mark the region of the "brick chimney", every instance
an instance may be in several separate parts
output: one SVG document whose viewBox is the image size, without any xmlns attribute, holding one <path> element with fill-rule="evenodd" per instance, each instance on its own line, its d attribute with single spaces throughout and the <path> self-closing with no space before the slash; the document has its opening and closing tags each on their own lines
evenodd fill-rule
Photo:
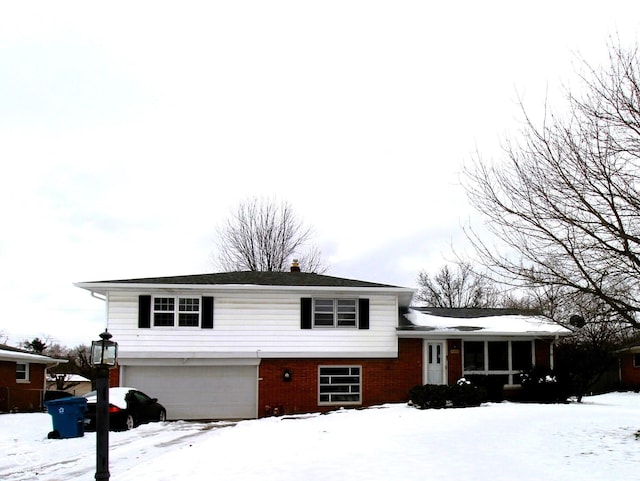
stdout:
<svg viewBox="0 0 640 481">
<path fill-rule="evenodd" d="M 290 270 L 292 272 L 300 272 L 300 268 L 299 266 L 298 259 L 293 259 L 292 264 Z"/>
</svg>

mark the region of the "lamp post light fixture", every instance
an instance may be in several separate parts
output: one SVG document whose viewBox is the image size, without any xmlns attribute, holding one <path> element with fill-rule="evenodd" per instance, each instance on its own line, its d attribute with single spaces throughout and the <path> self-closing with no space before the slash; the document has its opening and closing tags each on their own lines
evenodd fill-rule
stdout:
<svg viewBox="0 0 640 481">
<path fill-rule="evenodd" d="M 117 343 L 110 340 L 112 336 L 106 329 L 100 336 L 100 340 L 91 342 L 90 364 L 97 369 L 96 386 L 97 401 L 96 408 L 96 467 L 95 480 L 109 480 L 110 476 L 108 462 L 109 440 L 109 415 L 108 411 L 109 399 L 109 370 L 117 365 Z"/>
</svg>

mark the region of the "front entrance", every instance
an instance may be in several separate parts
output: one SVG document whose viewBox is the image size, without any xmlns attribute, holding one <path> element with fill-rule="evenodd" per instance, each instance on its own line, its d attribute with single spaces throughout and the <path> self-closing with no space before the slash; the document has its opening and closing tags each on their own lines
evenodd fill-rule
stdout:
<svg viewBox="0 0 640 481">
<path fill-rule="evenodd" d="M 444 343 L 440 342 L 424 341 L 425 368 L 425 384 L 444 384 Z"/>
</svg>

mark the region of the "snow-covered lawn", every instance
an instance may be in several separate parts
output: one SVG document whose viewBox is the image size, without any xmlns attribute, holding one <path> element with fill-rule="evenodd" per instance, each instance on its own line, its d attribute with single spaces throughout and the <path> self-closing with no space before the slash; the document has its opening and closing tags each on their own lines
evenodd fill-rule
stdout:
<svg viewBox="0 0 640 481">
<path fill-rule="evenodd" d="M 174 480 L 347 481 L 359 480 L 374 481 L 456 479 L 485 481 L 600 480 L 630 481 L 640 479 L 640 439 L 635 435 L 640 429 L 640 393 L 613 393 L 585 398 L 583 404 L 547 405 L 501 403 L 472 408 L 421 411 L 401 404 L 388 405 L 362 410 L 345 410 L 323 415 L 295 416 L 246 421 L 235 424 L 175 422 L 148 424 L 131 431 L 110 433 L 110 471 L 112 480 Z M 7 481 L 36 479 L 40 481 L 93 480 L 95 471 L 95 433 L 88 433 L 82 438 L 55 440 L 46 439 L 52 425 L 49 414 L 0 414 L 0 479 Z"/>
</svg>

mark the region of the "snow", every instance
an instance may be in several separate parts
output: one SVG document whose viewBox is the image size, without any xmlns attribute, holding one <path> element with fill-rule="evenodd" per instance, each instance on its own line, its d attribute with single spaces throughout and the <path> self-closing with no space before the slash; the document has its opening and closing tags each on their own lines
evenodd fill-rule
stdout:
<svg viewBox="0 0 640 481">
<path fill-rule="evenodd" d="M 127 405 L 126 400 L 126 395 L 134 388 L 126 387 L 114 387 L 109 389 L 109 403 L 122 409 L 126 409 Z M 84 395 L 88 403 L 97 403 L 97 391 L 92 391 Z"/>
<path fill-rule="evenodd" d="M 66 382 L 92 382 L 87 378 L 78 374 L 61 374 L 57 375 L 55 374 L 53 375 L 47 375 L 47 382 L 55 382 L 58 376 L 63 376 L 63 380 Z"/>
<path fill-rule="evenodd" d="M 434 329 L 430 334 L 440 331 L 460 331 L 467 335 L 473 335 L 477 333 L 484 335 L 488 333 L 508 335 L 529 334 L 568 334 L 569 330 L 540 316 L 520 315 L 505 315 L 470 318 L 448 317 L 438 316 L 414 310 L 410 310 L 406 316 L 409 321 L 416 326 Z"/>
<path fill-rule="evenodd" d="M 178 421 L 144 425 L 128 432 L 110 433 L 110 480 L 177 480 L 348 481 L 455 479 L 505 481 L 563 480 L 567 479 L 624 481 L 638 479 L 640 460 L 637 455 L 640 442 L 636 435 L 640 427 L 640 393 L 612 393 L 584 398 L 584 402 L 553 405 L 492 403 L 475 408 L 432 410 L 418 410 L 404 404 L 391 404 L 365 409 L 244 421 L 235 424 L 221 422 L 207 423 Z M 80 438 L 49 440 L 46 435 L 51 429 L 50 416 L 45 413 L 0 415 L 0 440 L 3 454 L 0 458 L 0 479 L 11 481 L 36 479 L 40 481 L 93 480 L 95 471 L 95 432 Z"/>
</svg>

